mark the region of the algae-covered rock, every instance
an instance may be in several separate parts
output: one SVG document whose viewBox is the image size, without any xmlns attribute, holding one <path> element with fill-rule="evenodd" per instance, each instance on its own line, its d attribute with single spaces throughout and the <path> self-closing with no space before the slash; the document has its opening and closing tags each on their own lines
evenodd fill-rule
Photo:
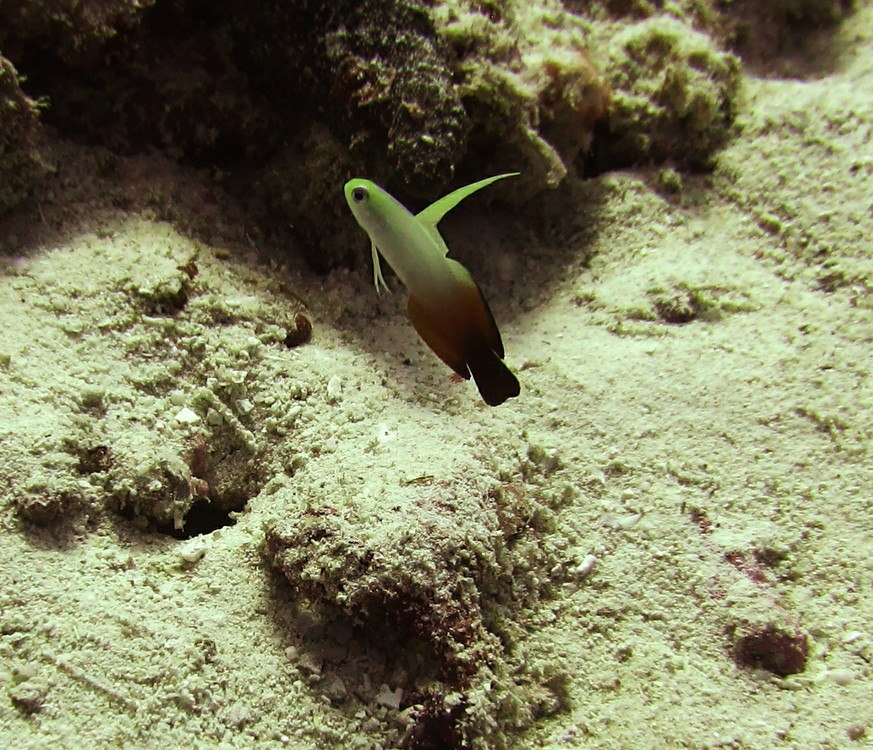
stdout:
<svg viewBox="0 0 873 750">
<path fill-rule="evenodd" d="M 349 251 L 348 232 L 337 216 L 340 184 L 355 174 L 373 178 L 403 199 L 433 200 L 455 183 L 456 169 L 471 177 L 507 169 L 522 171 L 516 200 L 559 184 L 568 173 L 597 171 L 644 162 L 673 161 L 678 167 L 701 167 L 728 136 L 738 73 L 736 61 L 690 23 L 715 28 L 715 11 L 701 0 L 679 3 L 670 18 L 658 4 L 562 3 L 556 0 L 489 2 L 446 0 L 432 5 L 421 0 L 347 0 L 331 5 L 300 0 L 284 3 L 254 0 L 241 16 L 235 3 L 219 0 L 206 14 L 198 0 L 151 3 L 43 0 L 33 5 L 0 0 L 0 42 L 14 52 L 9 58 L 29 76 L 28 93 L 47 99 L 46 121 L 65 135 L 126 151 L 154 145 L 185 161 L 218 167 L 253 219 L 300 247 L 317 270 L 355 264 L 359 254 Z"/>
<path fill-rule="evenodd" d="M 481 3 L 466 0 L 441 3 L 433 10 L 441 36 L 451 45 L 456 57 L 456 76 L 463 101 L 473 123 L 470 160 L 484 165 L 486 169 L 518 169 L 527 181 L 538 188 L 557 185 L 568 172 L 578 156 L 590 147 L 595 122 L 607 113 L 608 86 L 591 59 L 589 25 L 582 17 L 566 11 L 560 3 L 547 0 L 533 5 L 525 2 Z"/>
<path fill-rule="evenodd" d="M 558 184 L 570 170 L 597 171 L 634 164 L 671 162 L 680 167 L 703 168 L 729 135 L 739 74 L 737 60 L 718 46 L 720 37 L 758 32 L 770 22 L 808 27 L 837 20 L 854 6 L 849 0 L 717 4 L 703 0 L 615 2 L 445 0 L 432 4 L 419 0 L 347 0 L 331 5 L 300 0 L 283 3 L 253 0 L 242 16 L 233 2 L 212 3 L 207 14 L 196 0 L 165 2 L 42 0 L 32 3 L 1 0 L 0 43 L 10 60 L 31 78 L 32 96 L 47 95 L 51 101 L 48 119 L 63 132 L 124 149 L 154 143 L 181 158 L 228 168 L 245 159 L 248 176 L 277 155 L 301 150 L 314 126 L 325 128 L 349 154 L 349 172 L 366 175 L 405 195 L 432 199 L 447 188 L 459 166 L 478 175 L 492 169 L 520 169 L 530 192 Z M 314 204 L 326 210 L 330 196 L 325 193 Z"/>
<path fill-rule="evenodd" d="M 740 64 L 735 56 L 718 48 L 712 39 L 677 20 L 667 17 L 655 17 L 630 26 L 613 39 L 607 74 L 613 86 L 613 95 L 606 127 L 599 148 L 598 159 L 602 166 L 612 168 L 634 164 L 671 162 L 687 170 L 707 167 L 714 152 L 728 140 L 737 107 L 736 98 L 740 80 Z"/>
<path fill-rule="evenodd" d="M 358 227 L 348 220 L 348 210 L 337 189 L 357 169 L 345 145 L 324 126 L 314 125 L 310 130 L 282 148 L 264 167 L 258 175 L 254 191 L 262 212 L 268 215 L 285 217 L 290 236 L 303 253 L 312 269 L 324 274 L 340 266 L 352 267 L 356 265 L 355 252 L 363 249 Z"/>
<path fill-rule="evenodd" d="M 28 195 L 34 183 L 47 173 L 49 167 L 41 156 L 36 143 L 38 124 L 38 104 L 22 91 L 17 73 L 11 62 L 0 55 L 0 214 L 14 206 Z"/>
<path fill-rule="evenodd" d="M 193 3 L 165 3 L 153 8 L 151 3 L 122 2 L 95 6 L 94 12 L 71 12 L 65 3 L 58 4 L 62 9 L 37 17 L 28 12 L 9 26 L 4 43 L 16 53 L 10 57 L 28 77 L 28 88 L 46 101 L 44 120 L 66 137 L 130 153 L 154 145 L 173 156 L 197 163 L 224 163 L 247 151 L 247 144 L 274 148 L 277 139 L 267 139 L 264 111 L 247 95 L 251 81 L 234 65 L 227 27 L 231 20 L 218 13 L 200 14 Z"/>
<path fill-rule="evenodd" d="M 122 30 L 131 28 L 138 24 L 144 12 L 154 4 L 155 0 L 29 0 L 0 0 L 0 46 L 9 46 L 24 54 L 24 45 L 33 45 L 47 52 L 57 55 L 67 63 L 76 64 L 95 61 L 103 53 L 105 44 Z"/>
<path fill-rule="evenodd" d="M 833 28 L 854 10 L 857 3 L 853 0 L 779 0 L 763 3 L 752 0 L 737 0 L 724 6 L 724 13 L 734 46 L 746 61 L 758 64 L 765 69 L 776 67 L 780 75 L 793 75 L 796 71 L 792 70 L 790 64 L 786 69 L 784 57 L 790 58 L 806 49 L 814 65 L 823 63 L 828 56 L 811 43 L 823 31 Z"/>
<path fill-rule="evenodd" d="M 494 598 L 501 575 L 499 560 L 503 546 L 494 534 L 499 527 L 497 514 L 485 507 L 485 498 L 454 498 L 439 489 L 423 489 L 413 486 L 402 492 L 386 494 L 382 502 L 354 503 L 340 509 L 329 505 L 313 508 L 295 504 L 297 510 L 267 530 L 266 549 L 269 561 L 308 599 L 337 609 L 356 622 L 377 630 L 383 622 L 402 629 L 425 644 L 438 663 L 440 679 L 455 687 L 469 685 L 471 677 L 494 660 L 495 639 L 484 623 L 482 593 Z"/>
<path fill-rule="evenodd" d="M 392 172 L 406 185 L 418 193 L 446 184 L 464 153 L 469 122 L 453 80 L 446 47 L 436 35 L 426 4 L 418 0 L 365 0 L 346 5 L 338 23 L 325 34 L 326 63 L 332 72 L 331 91 L 357 124 L 357 132 L 351 144 L 353 155 L 374 138 L 377 152 L 368 159 L 372 164 L 375 155 L 391 164 Z"/>
<path fill-rule="evenodd" d="M 338 487 L 330 499 L 301 497 L 291 486 L 277 490 L 268 500 L 277 520 L 266 525 L 264 550 L 268 563 L 283 575 L 299 599 L 327 622 L 344 621 L 366 645 L 361 649 L 399 675 L 394 709 L 404 709 L 408 746 L 453 749 L 502 747 L 504 729 L 524 725 L 560 705 L 560 670 L 531 670 L 524 660 L 518 618 L 523 607 L 532 606 L 548 589 L 556 558 L 546 539 L 552 513 L 535 499 L 499 484 L 483 495 L 474 480 L 456 479 L 432 483 L 383 484 L 364 480 L 351 494 Z M 345 656 L 330 667 L 350 681 L 360 668 L 353 657 Z"/>
<path fill-rule="evenodd" d="M 26 80 L 24 91 L 7 65 L 0 87 L 18 109 L 3 117 L 35 123 L 34 99 L 46 103 L 42 117 L 65 138 L 91 141 L 124 152 L 155 146 L 185 162 L 211 167 L 250 216 L 252 236 L 269 237 L 273 245 L 296 247 L 318 271 L 361 264 L 365 255 L 339 194 L 344 180 L 356 175 L 374 179 L 413 207 L 420 207 L 460 183 L 501 171 L 522 171 L 509 199 L 519 202 L 562 181 L 567 174 L 590 174 L 633 165 L 664 164 L 679 170 L 709 169 L 713 155 L 730 139 L 741 74 L 738 59 L 721 46 L 732 39 L 742 51 L 742 25 L 762 44 L 771 28 L 800 29 L 835 22 L 854 6 L 848 1 L 781 0 L 776 4 L 716 3 L 709 0 L 650 1 L 468 0 L 343 0 L 332 5 L 304 0 L 251 0 L 243 15 L 231 0 L 211 2 L 206 13 L 200 0 L 161 2 L 43 0 L 33 3 L 0 0 L 0 47 Z M 39 167 L 26 148 L 3 145 L 3 186 L 0 207 L 19 201 Z"/>
<path fill-rule="evenodd" d="M 736 0 L 732 3 L 726 4 L 725 10 L 736 15 L 752 15 L 758 13 L 763 13 L 775 20 L 779 20 L 782 24 L 791 24 L 796 23 L 807 26 L 836 23 L 853 10 L 856 4 L 855 0 L 773 0 L 767 3 L 762 3 L 751 0 Z"/>
</svg>

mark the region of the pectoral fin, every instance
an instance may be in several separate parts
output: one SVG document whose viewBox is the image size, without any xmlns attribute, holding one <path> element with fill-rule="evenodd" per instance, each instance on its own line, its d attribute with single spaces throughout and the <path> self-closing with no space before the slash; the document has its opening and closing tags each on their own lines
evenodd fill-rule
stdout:
<svg viewBox="0 0 873 750">
<path fill-rule="evenodd" d="M 374 283 L 378 295 L 381 291 L 380 284 L 390 295 L 391 291 L 384 279 L 381 269 L 381 267 L 378 250 L 374 242 L 371 242 L 371 251 L 374 274 Z"/>
</svg>

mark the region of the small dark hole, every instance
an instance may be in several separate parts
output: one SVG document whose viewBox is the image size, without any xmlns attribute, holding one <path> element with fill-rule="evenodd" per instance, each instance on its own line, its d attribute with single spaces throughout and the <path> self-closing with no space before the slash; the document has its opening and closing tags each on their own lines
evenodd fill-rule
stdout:
<svg viewBox="0 0 873 750">
<path fill-rule="evenodd" d="M 172 524 L 159 527 L 159 531 L 178 539 L 184 540 L 210 533 L 218 529 L 233 525 L 237 522 L 230 516 L 230 512 L 243 510 L 245 502 L 236 507 L 228 509 L 227 506 L 220 507 L 205 498 L 194 503 L 189 510 L 184 519 L 184 525 L 182 529 L 175 529 Z"/>
</svg>

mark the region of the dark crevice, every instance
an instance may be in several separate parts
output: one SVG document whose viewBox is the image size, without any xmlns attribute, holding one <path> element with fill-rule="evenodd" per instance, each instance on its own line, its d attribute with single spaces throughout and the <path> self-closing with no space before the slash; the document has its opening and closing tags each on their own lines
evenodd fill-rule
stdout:
<svg viewBox="0 0 873 750">
<path fill-rule="evenodd" d="M 180 540 L 185 540 L 210 533 L 221 528 L 234 525 L 236 521 L 230 514 L 244 510 L 246 500 L 242 499 L 236 503 L 230 503 L 226 501 L 220 504 L 211 501 L 206 497 L 193 504 L 184 519 L 183 527 L 177 530 L 172 523 L 158 526 L 159 531 Z"/>
</svg>

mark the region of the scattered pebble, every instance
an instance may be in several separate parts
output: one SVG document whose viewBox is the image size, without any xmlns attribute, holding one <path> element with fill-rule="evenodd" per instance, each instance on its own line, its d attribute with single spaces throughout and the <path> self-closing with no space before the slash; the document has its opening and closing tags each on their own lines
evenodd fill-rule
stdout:
<svg viewBox="0 0 873 750">
<path fill-rule="evenodd" d="M 579 565 L 574 568 L 572 572 L 575 576 L 584 577 L 593 571 L 599 559 L 594 554 L 588 554 Z"/>
<path fill-rule="evenodd" d="M 322 671 L 322 661 L 312 654 L 307 652 L 299 656 L 297 664 L 301 671 L 312 676 L 320 676 Z"/>
<path fill-rule="evenodd" d="M 399 710 L 401 703 L 403 692 L 401 688 L 391 689 L 388 685 L 382 683 L 376 696 L 376 702 L 390 709 Z"/>
<path fill-rule="evenodd" d="M 200 536 L 189 540 L 178 549 L 179 556 L 186 562 L 193 563 L 198 561 L 205 555 L 208 544 L 207 537 Z"/>
<path fill-rule="evenodd" d="M 193 424 L 201 420 L 198 414 L 188 407 L 183 407 L 175 416 L 175 420 L 182 424 Z"/>
<path fill-rule="evenodd" d="M 843 686 L 847 685 L 856 679 L 856 674 L 849 669 L 842 668 L 838 669 L 830 670 L 827 675 L 829 680 L 838 685 Z"/>
<path fill-rule="evenodd" d="M 636 525 L 643 517 L 643 512 L 633 514 L 620 517 L 616 519 L 616 525 L 622 529 L 629 529 Z"/>
<path fill-rule="evenodd" d="M 336 403 L 339 399 L 342 392 L 342 380 L 340 376 L 334 375 L 329 380 L 327 384 L 327 400 L 331 403 Z"/>
<path fill-rule="evenodd" d="M 20 711 L 25 714 L 32 714 L 41 711 L 47 695 L 49 688 L 48 684 L 42 680 L 35 678 L 23 682 L 13 687 L 10 691 L 10 698 L 14 706 Z"/>
<path fill-rule="evenodd" d="M 343 700 L 347 697 L 348 691 L 344 682 L 340 676 L 332 673 L 326 675 L 322 683 L 322 689 L 327 697 L 333 702 L 338 702 Z"/>
<path fill-rule="evenodd" d="M 852 740 L 859 740 L 864 738 L 867 733 L 867 726 L 862 723 L 853 723 L 846 729 L 848 737 Z"/>
</svg>

